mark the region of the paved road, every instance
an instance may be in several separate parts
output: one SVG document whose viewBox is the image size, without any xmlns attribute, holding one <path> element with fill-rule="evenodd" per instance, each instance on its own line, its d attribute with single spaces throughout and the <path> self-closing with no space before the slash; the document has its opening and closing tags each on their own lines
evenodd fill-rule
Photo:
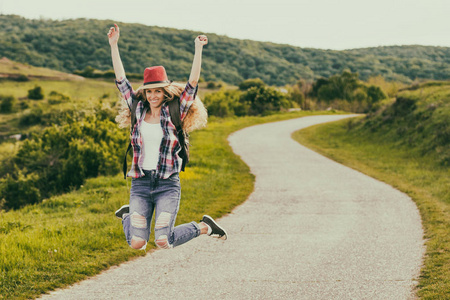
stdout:
<svg viewBox="0 0 450 300">
<path fill-rule="evenodd" d="M 418 277 L 424 249 L 420 216 L 413 202 L 405 195 L 387 185 L 316 154 L 290 139 L 291 132 L 315 124 L 339 119 L 346 116 L 314 116 L 299 119 L 255 126 L 234 133 L 229 140 L 235 152 L 241 156 L 256 176 L 255 190 L 244 204 L 219 221 L 228 230 L 229 240 L 221 241 L 203 236 L 170 251 L 159 250 L 144 257 L 112 268 L 98 276 L 75 285 L 71 288 L 54 292 L 43 299 L 306 299 L 410 299 Z"/>
</svg>

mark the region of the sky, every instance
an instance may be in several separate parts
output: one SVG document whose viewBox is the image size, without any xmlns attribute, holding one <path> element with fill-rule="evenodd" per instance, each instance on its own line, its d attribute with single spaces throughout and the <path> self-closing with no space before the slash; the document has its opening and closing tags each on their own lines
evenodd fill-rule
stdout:
<svg viewBox="0 0 450 300">
<path fill-rule="evenodd" d="M 0 14 L 14 14 L 33 19 L 41 18 L 59 20 L 80 18 L 112 20 L 120 25 L 124 23 L 138 23 L 148 25 L 198 31 L 200 33 L 212 33 L 240 39 L 246 39 L 292 45 L 304 48 L 314 48 L 339 50 L 394 45 L 422 45 L 450 47 L 450 0 L 270 0 L 158 0 L 106 0 L 0 0 Z"/>
</svg>

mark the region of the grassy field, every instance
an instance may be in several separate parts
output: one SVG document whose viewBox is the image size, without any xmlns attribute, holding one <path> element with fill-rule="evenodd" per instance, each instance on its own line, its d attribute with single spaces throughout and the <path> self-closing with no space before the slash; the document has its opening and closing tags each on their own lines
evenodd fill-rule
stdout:
<svg viewBox="0 0 450 300">
<path fill-rule="evenodd" d="M 0 67 L 1 71 L 0 73 L 0 77 L 13 77 L 17 75 L 21 75 L 29 77 L 50 78 L 64 80 L 81 80 L 82 77 L 45 68 L 36 67 L 16 62 L 3 57 L 4 58 L 0 58 Z"/>
<path fill-rule="evenodd" d="M 450 98 L 450 85 L 438 87 L 429 86 L 415 91 L 406 91 L 399 96 L 418 100 L 409 113 L 402 108 L 403 113 L 396 122 L 389 123 L 388 119 L 396 114 L 396 110 L 391 107 L 381 113 L 359 120 L 346 120 L 312 127 L 296 132 L 293 136 L 297 141 L 318 152 L 352 168 L 360 171 L 389 184 L 408 194 L 417 205 L 420 211 L 424 228 L 427 249 L 418 287 L 417 294 L 421 299 L 450 299 L 450 174 L 447 162 L 448 139 L 442 139 L 448 132 L 448 118 Z M 382 118 L 384 129 L 376 129 L 377 118 Z M 433 112 L 424 120 L 424 113 L 431 108 Z M 430 141 L 428 137 L 434 129 L 440 131 L 432 136 Z M 421 118 L 407 124 L 408 120 L 417 117 Z M 418 136 L 422 132 L 426 133 L 424 137 Z M 433 142 L 431 149 L 428 147 Z"/>
<path fill-rule="evenodd" d="M 0 213 L 0 270 L 0 299 L 23 299 L 32 298 L 55 288 L 62 287 L 98 273 L 107 268 L 138 256 L 145 255 L 145 251 L 132 250 L 125 242 L 120 221 L 114 217 L 113 212 L 128 201 L 128 190 L 126 181 L 119 175 L 115 177 L 101 177 L 89 180 L 81 189 L 68 194 L 50 198 L 37 205 L 28 206 L 20 210 Z M 191 161 L 186 172 L 181 174 L 183 190 L 181 207 L 177 220 L 177 224 L 199 220 L 205 212 L 213 217 L 219 217 L 230 212 L 232 208 L 244 201 L 253 189 L 253 178 L 248 168 L 232 151 L 227 141 L 228 135 L 241 128 L 265 122 L 269 122 L 315 114 L 320 112 L 296 112 L 257 118 L 259 117 L 216 120 L 211 122 L 206 129 L 193 132 L 191 136 Z M 150 242 L 146 250 L 155 249 L 154 243 Z"/>
</svg>

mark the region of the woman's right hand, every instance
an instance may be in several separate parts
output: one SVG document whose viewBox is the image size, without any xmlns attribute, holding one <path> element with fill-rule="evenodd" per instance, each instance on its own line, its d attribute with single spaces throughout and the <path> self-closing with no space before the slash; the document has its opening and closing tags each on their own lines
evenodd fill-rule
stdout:
<svg viewBox="0 0 450 300">
<path fill-rule="evenodd" d="M 114 27 L 111 27 L 108 33 L 109 43 L 111 46 L 116 45 L 117 45 L 119 39 L 120 33 L 120 32 L 119 28 L 117 24 L 114 24 Z"/>
</svg>

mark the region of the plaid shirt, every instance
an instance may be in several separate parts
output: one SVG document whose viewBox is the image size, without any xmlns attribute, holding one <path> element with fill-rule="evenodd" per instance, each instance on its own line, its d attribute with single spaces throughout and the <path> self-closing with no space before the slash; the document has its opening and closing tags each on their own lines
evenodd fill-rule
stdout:
<svg viewBox="0 0 450 300">
<path fill-rule="evenodd" d="M 171 121 L 168 104 L 164 103 L 161 108 L 160 122 L 163 132 L 163 137 L 161 142 L 159 158 L 156 173 L 158 178 L 166 179 L 173 174 L 181 171 L 182 160 L 178 154 L 181 149 L 178 140 L 175 127 Z M 148 106 L 144 106 L 144 102 L 140 101 L 137 106 L 136 111 L 136 124 L 130 135 L 133 152 L 133 158 L 131 168 L 126 177 L 138 178 L 145 176 L 142 168 L 142 164 L 144 160 L 143 141 L 140 131 L 140 127 L 148 110 Z M 198 87 L 192 87 L 188 81 L 184 90 L 180 96 L 180 105 L 181 121 L 186 115 L 196 96 Z M 120 81 L 116 80 L 116 84 L 123 97 L 131 110 L 133 101 L 137 101 L 135 92 L 128 80 L 125 78 Z"/>
</svg>

